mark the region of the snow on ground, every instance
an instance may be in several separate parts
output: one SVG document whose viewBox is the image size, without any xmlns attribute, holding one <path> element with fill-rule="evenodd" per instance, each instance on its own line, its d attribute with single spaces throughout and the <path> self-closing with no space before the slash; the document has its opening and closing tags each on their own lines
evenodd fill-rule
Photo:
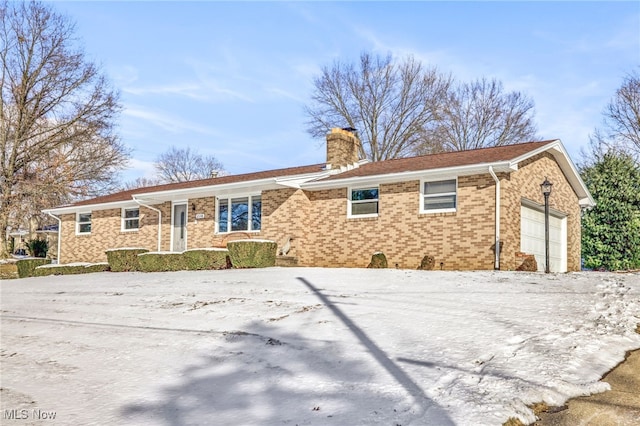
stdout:
<svg viewBox="0 0 640 426">
<path fill-rule="evenodd" d="M 1 424 L 44 424 L 36 417 L 56 415 L 52 424 L 192 425 L 199 424 L 244 425 L 499 425 L 514 416 L 529 424 L 536 419 L 526 405 L 541 400 L 555 406 L 574 396 L 604 391 L 609 386 L 598 379 L 623 359 L 626 350 L 640 348 L 640 334 L 633 332 L 640 319 L 640 274 L 591 273 L 551 274 L 504 272 L 447 272 L 390 270 L 296 268 L 156 273 L 105 273 L 8 280 L 1 283 Z"/>
</svg>

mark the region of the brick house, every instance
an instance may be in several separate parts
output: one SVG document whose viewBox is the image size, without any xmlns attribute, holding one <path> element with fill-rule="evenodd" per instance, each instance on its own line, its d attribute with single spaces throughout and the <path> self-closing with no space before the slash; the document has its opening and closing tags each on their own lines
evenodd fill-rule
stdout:
<svg viewBox="0 0 640 426">
<path fill-rule="evenodd" d="M 514 270 L 522 260 L 521 253 L 535 254 L 540 269 L 545 265 L 543 197 L 539 185 L 546 177 L 554 184 L 550 200 L 550 262 L 552 271 L 574 271 L 580 269 L 581 209 L 593 206 L 594 202 L 560 141 L 554 140 L 373 162 L 358 160 L 359 139 L 347 129 L 333 129 L 327 136 L 327 163 L 155 186 L 120 192 L 43 211 L 59 220 L 59 263 L 106 261 L 105 249 L 125 247 L 145 247 L 152 251 L 182 251 L 186 249 L 224 246 L 228 240 L 250 238 L 270 239 L 278 243 L 279 251 L 284 247 L 288 259 L 301 266 L 365 267 L 374 252 L 383 251 L 392 267 L 415 269 L 425 255 L 434 256 L 438 270 Z"/>
</svg>

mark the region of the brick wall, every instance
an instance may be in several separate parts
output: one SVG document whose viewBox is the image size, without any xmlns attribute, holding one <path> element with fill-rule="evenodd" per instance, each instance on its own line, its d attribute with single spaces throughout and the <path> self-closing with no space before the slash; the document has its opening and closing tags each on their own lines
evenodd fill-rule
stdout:
<svg viewBox="0 0 640 426">
<path fill-rule="evenodd" d="M 504 244 L 501 259 L 501 269 L 516 269 L 515 253 L 520 251 L 521 215 L 521 209 L 522 197 L 544 206 L 544 198 L 540 189 L 540 185 L 546 176 L 553 184 L 552 194 L 549 199 L 550 207 L 567 214 L 567 270 L 572 271 L 580 271 L 581 245 L 581 210 L 578 202 L 578 198 L 552 155 L 548 153 L 543 153 L 528 160 L 521 162 L 517 171 L 501 179 L 503 192 L 501 214 L 501 223 L 503 223 L 502 240 Z"/>
<path fill-rule="evenodd" d="M 494 216 L 494 188 L 491 176 L 460 177 L 458 181 L 458 210 L 454 213 L 419 214 L 420 192 L 419 181 L 380 185 L 379 196 L 379 216 L 374 218 L 347 218 L 347 189 L 342 189 L 308 192 L 311 203 L 309 235 L 305 250 L 299 262 L 303 265 L 349 267 L 366 267 L 375 251 L 384 251 L 391 267 L 416 269 L 425 255 L 435 256 L 437 268 L 450 269 L 489 269 L 493 268 Z"/>
<path fill-rule="evenodd" d="M 207 197 L 205 198 L 190 199 L 187 205 L 187 249 L 212 247 L 221 243 L 215 239 L 215 197 Z M 204 219 L 198 219 L 194 217 L 198 214 L 204 214 Z"/>
<path fill-rule="evenodd" d="M 272 240 L 277 243 L 280 250 L 287 240 L 291 238 L 291 248 L 287 256 L 293 256 L 304 260 L 308 246 L 309 234 L 314 232 L 309 219 L 311 204 L 307 194 L 299 189 L 286 188 L 286 189 L 263 191 L 262 196 L 262 227 L 261 238 Z"/>
<path fill-rule="evenodd" d="M 124 247 L 143 247 L 153 251 L 157 250 L 157 233 L 158 215 L 156 211 L 140 206 L 140 228 L 136 231 L 121 231 L 121 209 L 96 210 L 92 211 L 91 233 L 86 235 L 76 235 L 76 214 L 61 215 L 61 233 L 62 237 L 60 263 L 80 262 L 106 262 L 107 258 L 105 253 L 106 249 Z M 154 206 L 162 211 L 162 222 L 166 225 L 170 224 L 170 202 L 160 206 Z M 163 227 L 163 242 L 164 250 L 168 249 L 170 236 L 168 226 Z"/>
</svg>

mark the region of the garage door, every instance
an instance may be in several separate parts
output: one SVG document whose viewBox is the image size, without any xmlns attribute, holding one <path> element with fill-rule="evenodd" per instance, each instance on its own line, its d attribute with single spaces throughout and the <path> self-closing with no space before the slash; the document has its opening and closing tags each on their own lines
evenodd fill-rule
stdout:
<svg viewBox="0 0 640 426">
<path fill-rule="evenodd" d="M 545 267 L 545 229 L 544 206 L 539 206 L 521 205 L 521 252 L 535 255 L 539 271 L 544 271 Z M 550 216 L 549 236 L 550 268 L 551 272 L 567 272 L 567 244 L 566 217 L 554 211 Z"/>
</svg>

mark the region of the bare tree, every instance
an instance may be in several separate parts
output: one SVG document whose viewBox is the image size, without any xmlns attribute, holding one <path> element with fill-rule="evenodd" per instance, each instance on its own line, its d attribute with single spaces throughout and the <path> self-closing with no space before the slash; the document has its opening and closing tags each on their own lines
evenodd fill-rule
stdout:
<svg viewBox="0 0 640 426">
<path fill-rule="evenodd" d="M 425 143 L 427 149 L 418 149 L 417 153 L 427 153 L 436 144 L 440 144 L 443 151 L 457 151 L 505 145 L 532 140 L 536 138 L 536 127 L 533 120 L 534 104 L 531 99 L 519 92 L 504 93 L 502 84 L 495 79 L 489 80 L 483 78 L 469 83 L 463 83 L 455 85 L 448 94 L 444 106 L 438 111 L 437 122 L 432 133 L 428 134 Z"/>
<path fill-rule="evenodd" d="M 159 185 L 163 183 L 159 178 L 153 178 L 139 177 L 134 180 L 126 182 L 120 186 L 120 190 L 129 190 L 148 187 Z"/>
<path fill-rule="evenodd" d="M 398 62 L 390 56 L 382 57 L 363 52 L 358 65 L 335 62 L 331 68 L 324 67 L 320 76 L 314 79 L 314 89 L 311 103 L 304 108 L 308 117 L 307 130 L 313 137 L 322 138 L 332 127 L 351 127 L 357 129 L 362 143 L 361 157 L 376 161 L 410 155 L 424 139 L 429 127 L 434 122 L 437 111 L 450 83 L 449 77 L 441 74 L 434 68 L 425 68 L 411 56 Z"/>
<path fill-rule="evenodd" d="M 160 155 L 157 159 L 154 165 L 156 169 L 158 179 L 165 183 L 186 181 L 209 178 L 210 177 L 224 174 L 223 165 L 213 156 L 203 156 L 196 151 L 192 151 L 189 147 L 181 149 L 172 146 L 168 151 Z"/>
<path fill-rule="evenodd" d="M 6 234 L 9 225 L 16 226 L 25 215 L 36 215 L 40 208 L 54 205 L 99 192 L 115 182 L 116 172 L 126 164 L 128 152 L 114 133 L 114 120 L 119 110 L 118 98 L 94 64 L 86 60 L 82 51 L 74 46 L 74 26 L 68 19 L 54 12 L 50 6 L 35 2 L 6 2 L 0 3 L 0 54 L 2 69 L 0 79 L 2 98 L 0 109 L 0 226 L 3 241 L 0 245 L 0 257 L 7 257 Z"/>
<path fill-rule="evenodd" d="M 616 92 L 615 96 L 607 106 L 604 112 L 605 130 L 609 140 L 620 148 L 624 148 L 640 159 L 640 76 L 636 70 L 625 77 L 621 86 Z"/>
</svg>

